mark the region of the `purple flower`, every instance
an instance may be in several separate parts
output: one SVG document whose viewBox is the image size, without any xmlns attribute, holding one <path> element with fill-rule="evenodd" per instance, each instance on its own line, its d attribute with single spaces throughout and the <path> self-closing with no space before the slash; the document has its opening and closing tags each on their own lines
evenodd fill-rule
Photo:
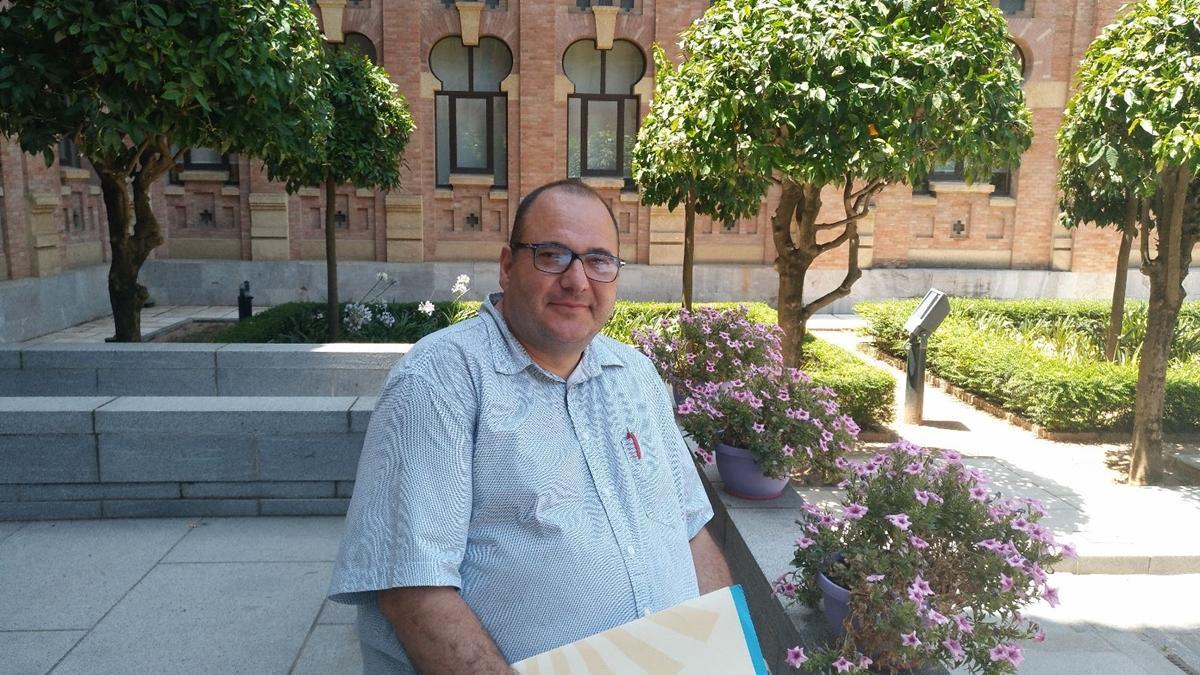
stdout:
<svg viewBox="0 0 1200 675">
<path fill-rule="evenodd" d="M 870 583 L 874 583 L 880 581 L 882 581 L 885 577 L 881 574 L 875 574 L 871 575 L 865 576 L 865 580 Z"/>
<path fill-rule="evenodd" d="M 1012 521 L 1011 525 L 1012 529 L 1019 531 L 1028 531 L 1030 524 L 1028 520 L 1023 517 L 1018 517 Z"/>
<path fill-rule="evenodd" d="M 993 551 L 998 551 L 1002 544 L 997 540 L 993 538 L 990 538 L 976 543 L 978 547 Z"/>
<path fill-rule="evenodd" d="M 1012 577 L 1002 573 L 1000 575 L 1000 579 L 1001 587 L 1002 591 L 1011 591 L 1013 588 L 1013 581 Z"/>
<path fill-rule="evenodd" d="M 755 433 L 762 433 L 765 429 L 765 425 L 758 422 L 752 423 L 752 428 Z"/>
<path fill-rule="evenodd" d="M 1043 591 L 1042 597 L 1049 603 L 1051 607 L 1055 607 L 1060 603 L 1057 589 L 1046 586 Z"/>
<path fill-rule="evenodd" d="M 961 461 L 962 456 L 958 452 L 952 451 L 948 451 L 943 454 L 944 459 L 949 462 L 954 463 Z"/>
<path fill-rule="evenodd" d="M 949 618 L 934 609 L 929 609 L 926 616 L 932 622 L 938 625 L 944 625 L 950 622 Z"/>
<path fill-rule="evenodd" d="M 805 650 L 799 646 L 795 646 L 788 649 L 787 652 L 786 660 L 789 666 L 793 668 L 797 668 L 807 661 L 809 657 L 805 654 Z"/>
<path fill-rule="evenodd" d="M 910 535 L 909 540 L 910 544 L 914 547 L 918 549 L 923 549 L 928 548 L 929 544 L 923 539 L 915 535 Z"/>
<path fill-rule="evenodd" d="M 973 624 L 965 615 L 960 613 L 954 616 L 953 619 L 960 632 L 964 634 L 969 634 L 973 633 Z"/>
<path fill-rule="evenodd" d="M 795 451 L 790 445 L 785 444 L 781 449 L 782 454 L 789 457 L 793 455 Z"/>
<path fill-rule="evenodd" d="M 843 657 L 840 657 L 831 664 L 838 672 L 847 672 L 855 665 Z"/>
<path fill-rule="evenodd" d="M 998 661 L 1002 660 L 1007 661 L 1014 666 L 1019 666 L 1023 659 L 1023 655 L 1022 651 L 1018 646 L 1010 644 L 1000 644 L 989 650 L 989 655 L 992 661 Z"/>
<path fill-rule="evenodd" d="M 795 544 L 799 549 L 805 549 L 809 547 L 816 542 L 812 539 L 806 536 L 796 539 Z"/>
<path fill-rule="evenodd" d="M 1073 559 L 1078 556 L 1077 552 L 1074 546 L 1068 543 L 1061 544 L 1060 553 L 1064 558 Z"/>
<path fill-rule="evenodd" d="M 969 495 L 972 500 L 982 502 L 986 500 L 988 496 L 988 492 L 986 488 L 976 485 L 969 490 Z"/>
<path fill-rule="evenodd" d="M 923 505 L 927 505 L 929 501 L 929 493 L 924 490 L 920 490 L 914 489 L 914 495 L 915 499 Z"/>
<path fill-rule="evenodd" d="M 942 643 L 955 662 L 960 661 L 964 658 L 965 654 L 959 641 L 951 638 L 947 638 Z"/>
<path fill-rule="evenodd" d="M 918 574 L 908 589 L 908 597 L 916 603 L 922 604 L 927 596 L 933 595 L 930 585 Z"/>
<path fill-rule="evenodd" d="M 903 530 L 907 530 L 912 523 L 907 515 L 908 514 L 901 513 L 897 514 L 891 514 L 884 516 L 888 521 L 895 526 Z"/>
<path fill-rule="evenodd" d="M 922 472 L 922 468 L 919 462 L 911 462 L 903 469 L 905 473 L 912 475 L 918 475 Z"/>
<path fill-rule="evenodd" d="M 918 638 L 915 631 L 909 633 L 901 634 L 902 645 L 910 647 L 916 647 L 921 645 L 922 643 Z"/>
<path fill-rule="evenodd" d="M 873 662 L 873 660 L 865 655 L 860 655 L 858 666 L 863 669 L 867 669 Z"/>
<path fill-rule="evenodd" d="M 868 512 L 868 508 L 858 503 L 851 503 L 846 506 L 844 510 L 844 516 L 848 519 L 860 519 Z"/>
</svg>

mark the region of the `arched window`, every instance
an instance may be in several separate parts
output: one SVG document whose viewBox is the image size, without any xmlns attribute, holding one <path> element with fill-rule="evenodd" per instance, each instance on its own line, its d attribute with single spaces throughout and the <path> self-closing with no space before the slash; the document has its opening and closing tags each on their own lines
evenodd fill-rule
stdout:
<svg viewBox="0 0 1200 675">
<path fill-rule="evenodd" d="M 481 37 L 478 46 L 466 47 L 459 36 L 452 36 L 443 39 L 434 45 L 430 55 L 430 69 L 441 83 L 441 91 L 436 95 L 437 185 L 448 188 L 452 173 L 493 175 L 493 186 L 500 187 L 507 185 L 507 95 L 500 91 L 500 84 L 512 70 L 512 53 L 501 40 L 490 37 Z"/>
<path fill-rule="evenodd" d="M 344 47 L 349 50 L 356 52 L 365 56 L 374 64 L 378 65 L 377 51 L 372 41 L 366 36 L 360 33 L 353 32 L 349 32 L 344 34 Z"/>
<path fill-rule="evenodd" d="M 645 59 L 640 49 L 630 41 L 616 40 L 610 50 L 597 50 L 594 40 L 582 40 L 572 44 L 565 52 L 563 62 L 564 72 L 575 88 L 568 101 L 568 177 L 595 176 L 622 177 L 631 181 L 631 151 L 635 142 L 639 121 L 639 97 L 633 94 L 633 87 L 645 74 Z"/>
</svg>

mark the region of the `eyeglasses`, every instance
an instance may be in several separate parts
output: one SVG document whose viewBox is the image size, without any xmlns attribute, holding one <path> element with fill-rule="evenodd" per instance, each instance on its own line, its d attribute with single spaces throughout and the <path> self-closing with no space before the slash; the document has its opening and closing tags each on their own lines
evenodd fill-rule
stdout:
<svg viewBox="0 0 1200 675">
<path fill-rule="evenodd" d="M 540 271 L 551 274 L 561 274 L 567 271 L 577 258 L 581 261 L 585 276 L 594 281 L 605 283 L 613 282 L 626 262 L 618 257 L 607 254 L 593 252 L 578 254 L 562 245 L 554 243 L 518 243 L 513 245 L 514 249 L 531 249 L 534 267 Z"/>
</svg>

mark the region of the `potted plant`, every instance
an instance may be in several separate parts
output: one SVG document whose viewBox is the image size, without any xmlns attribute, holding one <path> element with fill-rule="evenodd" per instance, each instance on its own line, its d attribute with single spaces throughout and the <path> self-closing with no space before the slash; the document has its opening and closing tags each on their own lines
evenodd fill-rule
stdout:
<svg viewBox="0 0 1200 675">
<path fill-rule="evenodd" d="M 872 665 L 884 669 L 901 669 L 931 662 L 987 673 L 1014 672 L 1023 659 L 1019 640 L 1045 638 L 1037 625 L 1021 617 L 1019 609 L 1040 599 L 1057 604 L 1057 593 L 1049 584 L 1050 566 L 1075 553 L 1070 545 L 1057 543 L 1050 528 L 1038 524 L 1046 509 L 1035 499 L 1005 499 L 989 490 L 985 474 L 964 464 L 957 453 L 929 450 L 902 441 L 863 462 L 842 462 L 851 477 L 842 483 L 846 491 L 840 506 L 803 506 L 792 569 L 775 583 L 778 595 L 815 607 L 823 602 L 831 627 L 842 635 L 834 645 L 808 655 L 798 646 L 789 651 L 789 664 L 815 671 L 849 671 Z"/>
<path fill-rule="evenodd" d="M 706 465 L 715 462 L 727 492 L 739 497 L 753 499 L 770 499 L 780 495 L 792 477 L 820 484 L 831 484 L 840 478 L 839 466 L 845 462 L 844 456 L 856 443 L 859 429 L 850 416 L 840 414 L 834 393 L 830 388 L 815 386 L 807 374 L 797 369 L 766 366 L 751 366 L 744 369 L 741 377 L 722 381 L 687 384 L 687 396 L 677 408 L 679 424 L 697 443 L 696 456 Z"/>
</svg>

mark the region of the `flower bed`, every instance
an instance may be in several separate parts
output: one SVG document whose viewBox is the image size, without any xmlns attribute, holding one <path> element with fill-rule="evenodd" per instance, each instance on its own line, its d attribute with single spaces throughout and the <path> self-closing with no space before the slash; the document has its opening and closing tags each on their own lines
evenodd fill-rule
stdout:
<svg viewBox="0 0 1200 675">
<path fill-rule="evenodd" d="M 930 372 L 1050 431 L 1080 432 L 1131 430 L 1134 411 L 1137 374 L 1136 358 L 1114 363 L 1099 360 L 1090 354 L 1093 335 L 1086 326 L 1098 321 L 1107 322 L 1107 313 L 1100 317 L 1094 303 L 1070 303 L 1066 301 L 983 301 L 955 299 L 950 316 L 930 338 L 927 366 Z M 1200 429 L 1200 359 L 1190 351 L 1192 331 L 1200 331 L 1200 303 L 1189 303 L 1180 320 L 1182 338 L 1176 343 L 1175 360 L 1168 370 L 1164 427 L 1173 432 L 1194 432 Z M 881 351 L 903 358 L 908 343 L 901 327 L 917 301 L 891 301 L 856 305 L 856 311 L 868 321 L 867 332 Z M 1126 342 L 1138 336 L 1138 308 L 1127 314 Z M 1067 307 L 1060 315 L 1053 312 Z"/>
</svg>

